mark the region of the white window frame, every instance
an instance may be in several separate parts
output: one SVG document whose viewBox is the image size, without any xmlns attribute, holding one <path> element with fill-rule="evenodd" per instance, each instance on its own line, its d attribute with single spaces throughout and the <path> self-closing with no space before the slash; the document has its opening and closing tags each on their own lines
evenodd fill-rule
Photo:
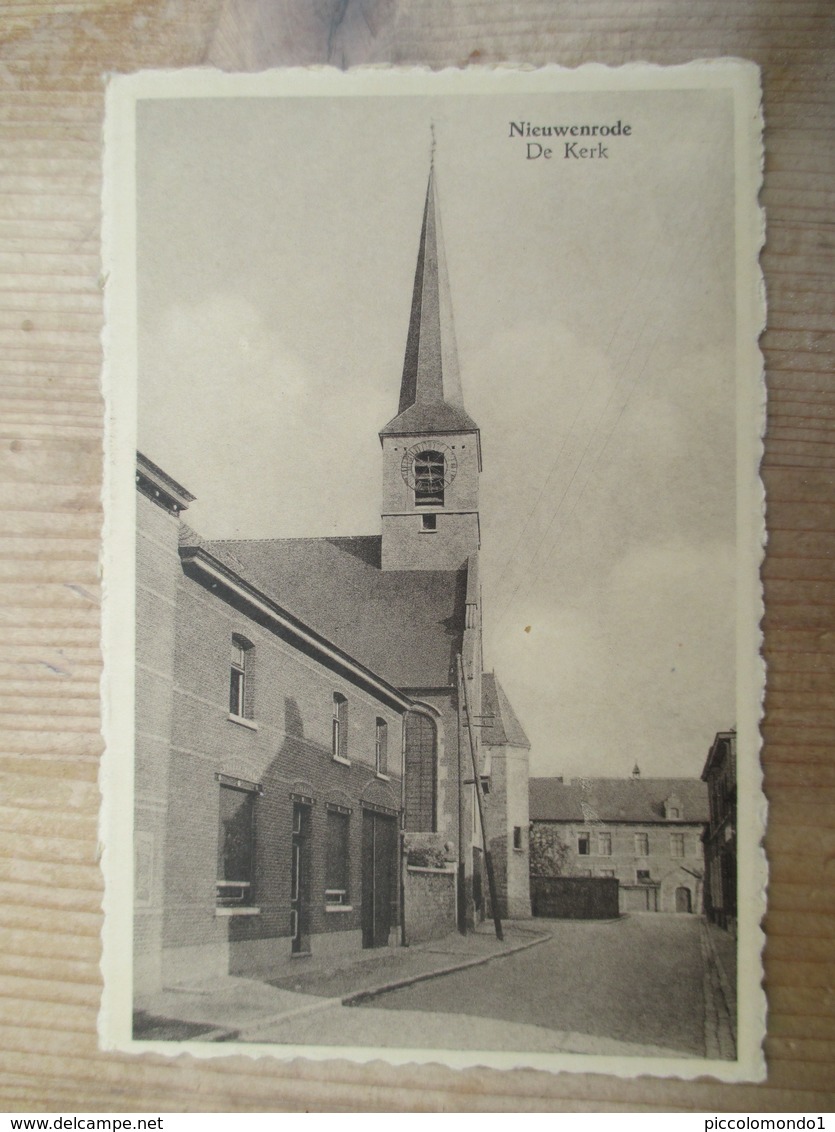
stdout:
<svg viewBox="0 0 835 1132">
<path fill-rule="evenodd" d="M 342 693 L 334 692 L 332 701 L 333 709 L 332 728 L 332 759 L 345 765 L 350 765 L 350 760 L 347 755 L 348 745 L 348 700 Z"/>
</svg>

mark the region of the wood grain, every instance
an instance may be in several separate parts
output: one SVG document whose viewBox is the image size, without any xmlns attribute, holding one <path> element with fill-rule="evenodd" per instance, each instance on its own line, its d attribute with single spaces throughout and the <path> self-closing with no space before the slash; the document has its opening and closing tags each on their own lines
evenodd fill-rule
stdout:
<svg viewBox="0 0 835 1132">
<path fill-rule="evenodd" d="M 832 226 L 835 8 L 828 0 L 585 0 L 457 0 L 56 0 L 41 3 L 6 0 L 0 13 L 0 611 L 0 763 L 3 773 L 0 878 L 5 922 L 2 961 L 0 1106 L 13 1110 L 335 1110 L 588 1111 L 592 1110 L 811 1111 L 833 1109 L 835 1050 L 835 829 L 835 688 L 835 429 Z M 103 413 L 100 389 L 102 306 L 99 249 L 103 72 L 205 64 L 243 70 L 282 64 L 392 62 L 444 65 L 645 60 L 668 64 L 729 53 L 755 59 L 763 69 L 767 129 L 764 191 L 769 237 L 762 260 L 769 297 L 769 327 L 763 339 L 770 394 L 764 465 L 770 539 L 764 568 L 766 657 L 769 665 L 763 762 L 771 815 L 766 843 L 771 865 L 765 977 L 769 1000 L 768 1081 L 758 1086 L 521 1072 L 508 1073 L 260 1061 L 237 1057 L 210 1062 L 104 1055 L 96 1049 L 102 884 L 97 858 L 100 657 L 98 571 Z"/>
</svg>

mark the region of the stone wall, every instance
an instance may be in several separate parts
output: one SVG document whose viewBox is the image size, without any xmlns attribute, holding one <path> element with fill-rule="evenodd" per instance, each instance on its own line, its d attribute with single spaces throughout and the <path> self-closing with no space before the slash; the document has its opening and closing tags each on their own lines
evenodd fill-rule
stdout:
<svg viewBox="0 0 835 1132">
<path fill-rule="evenodd" d="M 455 865 L 451 864 L 442 868 L 430 868 L 414 866 L 406 866 L 404 881 L 405 937 L 407 945 L 427 940 L 441 938 L 456 930 L 456 878 Z"/>
</svg>

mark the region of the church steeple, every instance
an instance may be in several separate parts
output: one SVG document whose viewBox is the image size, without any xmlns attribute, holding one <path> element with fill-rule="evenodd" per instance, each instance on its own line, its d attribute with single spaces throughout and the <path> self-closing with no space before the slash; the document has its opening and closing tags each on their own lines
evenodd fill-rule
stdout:
<svg viewBox="0 0 835 1132">
<path fill-rule="evenodd" d="M 481 468 L 479 429 L 464 408 L 437 194 L 433 158 L 425 198 L 397 415 L 379 432 L 383 451 L 382 559 L 383 570 L 454 570 L 466 563 L 479 548 L 478 477 Z"/>
<path fill-rule="evenodd" d="M 426 193 L 402 377 L 398 413 L 381 431 L 380 436 L 476 430 L 477 426 L 464 409 L 447 270 L 436 191 L 436 181 L 433 156 Z"/>
</svg>

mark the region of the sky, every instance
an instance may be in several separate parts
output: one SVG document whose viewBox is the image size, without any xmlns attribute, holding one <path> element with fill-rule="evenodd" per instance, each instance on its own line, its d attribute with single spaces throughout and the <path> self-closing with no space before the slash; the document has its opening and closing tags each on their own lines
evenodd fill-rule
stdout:
<svg viewBox="0 0 835 1132">
<path fill-rule="evenodd" d="M 496 671 L 532 741 L 531 774 L 625 776 L 637 761 L 644 775 L 699 775 L 714 733 L 735 725 L 735 319 L 732 103 L 724 91 L 630 91 L 452 96 L 181 99 L 139 102 L 137 120 L 138 446 L 198 497 L 185 518 L 203 536 L 244 538 L 376 534 L 380 530 L 381 452 L 377 432 L 396 412 L 433 128 L 436 172 L 465 404 L 481 429 L 484 466 L 480 499 L 486 668 Z M 565 157 L 563 141 L 551 142 L 552 158 L 528 158 L 528 139 L 510 135 L 509 122 L 629 124 L 631 132 L 604 141 L 606 156 Z"/>
</svg>

